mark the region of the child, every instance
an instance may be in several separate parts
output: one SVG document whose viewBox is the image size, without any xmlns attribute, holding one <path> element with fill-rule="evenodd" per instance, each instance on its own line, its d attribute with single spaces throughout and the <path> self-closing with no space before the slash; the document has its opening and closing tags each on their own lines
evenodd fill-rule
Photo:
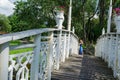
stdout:
<svg viewBox="0 0 120 80">
<path fill-rule="evenodd" d="M 83 53 L 83 47 L 82 46 L 83 42 L 84 41 L 80 40 L 80 44 L 79 53 L 81 56 Z"/>
</svg>

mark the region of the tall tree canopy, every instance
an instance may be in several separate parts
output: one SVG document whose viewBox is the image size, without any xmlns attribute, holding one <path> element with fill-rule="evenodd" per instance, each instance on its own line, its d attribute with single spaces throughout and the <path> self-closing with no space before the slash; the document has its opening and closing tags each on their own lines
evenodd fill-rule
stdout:
<svg viewBox="0 0 120 80">
<path fill-rule="evenodd" d="M 53 27 L 56 25 L 54 18 L 53 11 L 56 6 L 64 6 L 65 14 L 65 18 L 64 25 L 66 28 L 67 30 L 68 15 L 69 5 L 69 1 L 71 0 L 27 0 L 27 2 L 19 1 L 18 3 L 18 1 L 14 4 L 16 5 L 14 14 L 11 16 L 9 18 L 11 22 L 12 27 L 12 31 L 19 31 L 36 28 Z M 81 38 L 85 40 L 85 42 L 90 41 L 90 42 L 95 41 L 101 34 L 103 26 L 105 29 L 107 25 L 107 23 L 108 13 L 110 0 L 104 1 L 106 0 L 99 0 L 98 6 L 96 9 L 96 0 L 72 0 L 72 23 L 71 27 L 75 26 L 75 33 Z M 113 0 L 113 2 L 115 5 L 112 7 L 118 6 L 117 4 L 120 3 L 119 0 Z M 96 15 L 99 17 L 95 18 L 95 16 Z"/>
<path fill-rule="evenodd" d="M 16 22 L 10 24 L 16 24 L 12 26 L 15 28 L 11 28 L 14 30 L 12 31 L 18 31 L 30 29 L 37 28 L 50 27 L 54 27 L 56 23 L 55 22 L 54 18 L 53 11 L 56 6 L 65 6 L 65 11 L 66 9 L 67 11 L 66 7 L 68 7 L 68 4 L 66 0 L 66 2 L 59 0 L 61 1 L 55 0 L 50 1 L 52 0 L 28 0 L 27 2 L 19 1 L 18 1 L 14 4 L 16 5 L 15 9 L 15 12 L 13 16 L 14 17 L 10 17 L 10 20 L 13 20 L 13 18 L 16 19 Z M 17 25 L 19 28 L 20 29 L 15 29 L 16 27 Z M 65 14 L 66 16 L 66 13 Z"/>
</svg>

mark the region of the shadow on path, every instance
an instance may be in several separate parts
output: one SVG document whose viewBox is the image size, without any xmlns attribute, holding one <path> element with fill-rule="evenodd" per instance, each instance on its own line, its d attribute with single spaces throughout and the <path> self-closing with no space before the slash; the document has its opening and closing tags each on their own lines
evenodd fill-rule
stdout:
<svg viewBox="0 0 120 80">
<path fill-rule="evenodd" d="M 84 55 L 84 57 L 82 57 L 79 55 L 74 55 L 76 56 L 72 56 L 68 59 L 67 59 L 65 63 L 61 63 L 60 70 L 52 72 L 52 79 L 50 80 L 117 80 L 115 79 L 114 79 L 112 75 L 113 75 L 112 72 L 113 74 L 112 70 L 107 67 L 107 63 L 105 63 L 99 58 L 97 58 L 93 56 L 88 55 Z"/>
<path fill-rule="evenodd" d="M 106 63 L 100 58 L 96 58 L 98 57 L 88 55 L 84 55 L 82 62 L 82 66 L 79 77 L 79 80 L 117 80 L 113 77 L 113 73 L 111 69 L 107 67 L 107 63 Z"/>
</svg>

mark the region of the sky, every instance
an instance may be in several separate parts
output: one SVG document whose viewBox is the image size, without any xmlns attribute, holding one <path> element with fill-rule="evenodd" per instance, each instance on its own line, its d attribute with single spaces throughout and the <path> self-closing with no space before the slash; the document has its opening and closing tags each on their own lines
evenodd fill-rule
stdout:
<svg viewBox="0 0 120 80">
<path fill-rule="evenodd" d="M 11 15 L 14 11 L 13 8 L 16 6 L 12 3 L 16 0 L 0 0 L 0 14 L 5 14 L 7 16 Z"/>
</svg>

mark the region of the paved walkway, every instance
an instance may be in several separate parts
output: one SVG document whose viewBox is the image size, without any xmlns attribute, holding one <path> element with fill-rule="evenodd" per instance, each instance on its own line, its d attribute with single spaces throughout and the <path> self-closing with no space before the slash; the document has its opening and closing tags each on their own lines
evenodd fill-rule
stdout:
<svg viewBox="0 0 120 80">
<path fill-rule="evenodd" d="M 65 63 L 61 63 L 62 65 L 60 66 L 60 70 L 58 71 L 54 71 L 52 74 L 52 80 L 116 80 L 113 76 L 112 72 L 113 74 L 112 70 L 107 67 L 107 63 L 106 63 L 99 58 L 97 58 L 93 56 L 88 55 L 84 55 L 84 57 L 82 57 L 77 55 L 75 56 L 71 56 L 68 60 L 67 59 Z"/>
</svg>

